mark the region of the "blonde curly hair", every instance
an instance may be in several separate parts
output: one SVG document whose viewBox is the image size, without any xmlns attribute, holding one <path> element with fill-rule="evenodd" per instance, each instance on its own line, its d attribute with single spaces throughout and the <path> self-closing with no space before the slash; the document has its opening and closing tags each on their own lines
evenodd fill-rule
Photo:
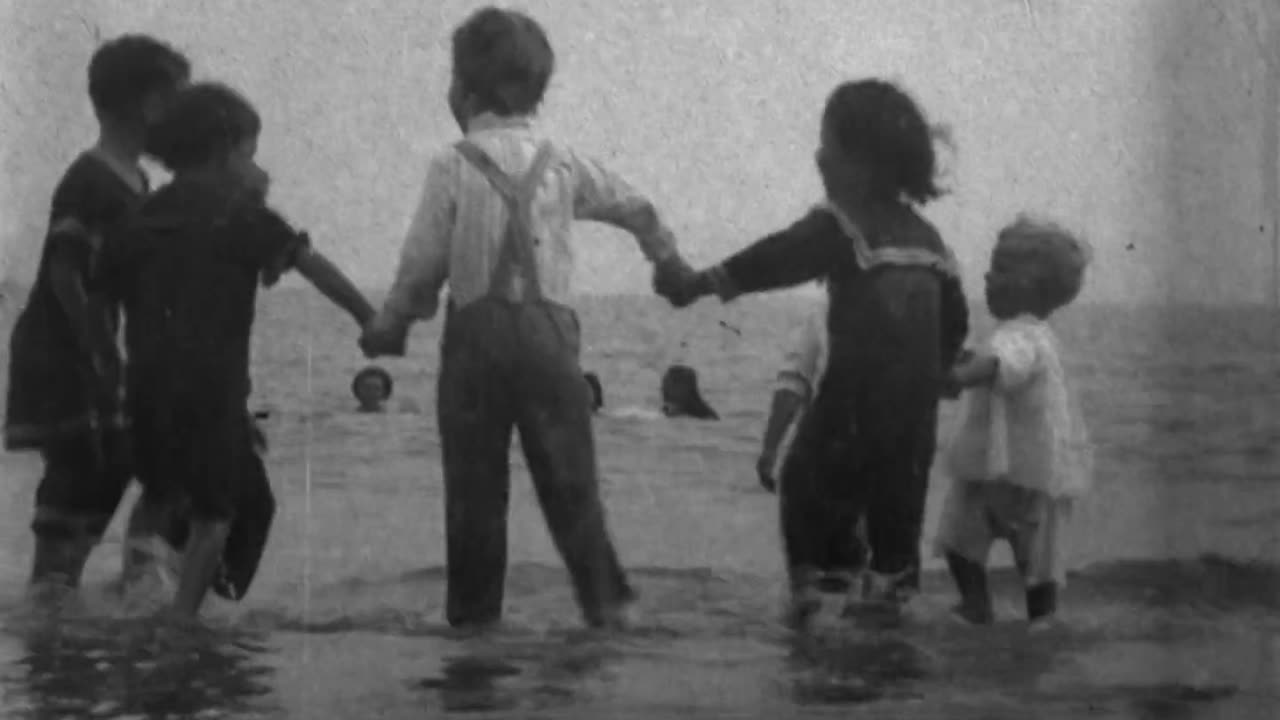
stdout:
<svg viewBox="0 0 1280 720">
<path fill-rule="evenodd" d="M 1093 260 L 1093 249 L 1084 239 L 1057 223 L 1021 213 L 1014 221 L 999 231 L 994 252 L 1001 255 L 1026 273 L 1036 289 L 1042 308 L 1047 312 L 1053 312 L 1074 302 L 1082 290 L 1087 269 Z"/>
</svg>

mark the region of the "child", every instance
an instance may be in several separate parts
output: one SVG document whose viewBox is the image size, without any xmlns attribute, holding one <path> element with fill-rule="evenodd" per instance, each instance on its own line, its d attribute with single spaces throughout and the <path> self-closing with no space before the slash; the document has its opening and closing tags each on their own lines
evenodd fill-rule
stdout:
<svg viewBox="0 0 1280 720">
<path fill-rule="evenodd" d="M 951 384 L 968 390 L 962 423 L 949 451 L 949 466 L 953 479 L 936 543 L 945 557 L 962 599 L 957 613 L 970 622 L 984 624 L 994 621 L 984 566 L 993 541 L 1008 540 L 1026 584 L 1026 609 L 1031 622 L 1047 620 L 1055 613 L 1057 590 L 1065 580 L 1063 535 L 1075 501 L 1092 483 L 1092 459 L 1085 429 L 1071 394 L 1054 333 L 1046 321 L 1053 313 L 1074 301 L 1082 287 L 1088 256 L 1082 243 L 1059 227 L 1022 218 L 1000 231 L 986 279 L 986 300 L 997 326 L 983 348 L 958 365 L 951 373 Z"/>
<path fill-rule="evenodd" d="M 936 438 L 936 416 L 943 370 L 951 366 L 968 330 L 968 310 L 953 256 L 933 226 L 920 215 L 917 208 L 938 197 L 932 133 L 917 105 L 896 86 L 878 79 L 841 84 L 829 97 L 823 114 L 817 163 L 828 200 L 788 228 L 764 238 L 687 282 L 659 276 L 655 288 L 679 308 L 711 293 L 726 301 L 743 293 L 768 291 L 825 277 L 830 299 L 828 368 L 797 434 L 794 452 L 826 455 L 824 462 L 850 470 L 842 476 L 799 474 L 808 481 L 784 482 L 781 489 L 783 535 L 792 589 L 791 621 L 800 626 L 822 605 L 815 585 L 835 505 L 865 508 L 876 591 L 894 606 L 918 585 L 919 547 L 929 469 Z"/>
<path fill-rule="evenodd" d="M 102 265 L 103 285 L 122 301 L 127 319 L 128 383 L 139 479 L 150 495 L 184 507 L 189 528 L 174 609 L 181 616 L 195 616 L 221 568 L 244 565 L 245 545 L 232 539 L 249 538 L 248 546 L 265 542 L 265 528 L 236 528 L 236 523 L 250 513 L 261 525 L 269 484 L 254 442 L 255 426 L 246 405 L 250 392 L 250 341 L 258 285 L 272 286 L 285 271 L 295 268 L 331 300 L 364 324 L 375 312 L 350 282 L 265 203 L 269 177 L 254 163 L 260 118 L 248 101 L 226 86 L 204 82 L 181 91 L 155 130 L 154 154 L 174 175 L 172 182 L 151 196 L 120 231 Z"/>
<path fill-rule="evenodd" d="M 828 303 L 824 301 L 809 312 L 778 376 L 757 464 L 757 472 L 761 486 L 771 493 L 777 492 L 778 472 L 783 472 L 782 482 L 807 482 L 794 477 L 799 474 L 847 472 L 844 468 L 828 467 L 822 462 L 827 454 L 807 452 L 794 452 L 794 433 L 797 423 L 812 401 L 825 370 L 827 359 L 827 321 Z M 866 568 L 869 553 L 859 532 L 861 518 L 855 513 L 862 508 L 842 506 L 833 509 L 824 559 L 816 564 L 823 573 L 821 589 L 833 592 L 847 592 L 849 608 L 861 600 L 863 584 L 859 582 Z M 791 437 L 780 468 L 779 451 L 790 433 Z"/>
<path fill-rule="evenodd" d="M 148 128 L 169 98 L 187 81 L 191 65 L 181 53 L 155 38 L 128 34 L 105 43 L 94 54 L 88 67 L 88 90 L 101 131 L 95 147 L 80 154 L 63 175 L 53 195 L 49 226 L 31 296 L 12 330 L 4 435 L 6 450 L 39 450 L 45 471 L 36 492 L 36 509 L 32 527 L 36 542 L 30 581 L 33 589 L 77 587 L 87 559 L 115 513 L 132 476 L 122 403 L 121 360 L 117 344 L 118 308 L 91 290 L 91 270 L 98 265 L 104 235 L 148 190 L 148 180 L 137 162 L 148 143 Z"/>
<path fill-rule="evenodd" d="M 407 237 L 393 288 L 382 312 L 361 340 L 367 355 L 401 354 L 410 323 L 436 316 L 441 288 L 448 280 L 450 297 L 442 340 L 438 401 L 445 482 L 448 581 L 446 617 L 451 626 L 478 628 L 498 622 L 502 613 L 507 546 L 508 450 L 513 427 L 517 429 L 550 531 L 571 575 L 580 607 L 590 626 L 616 626 L 625 620 L 625 609 L 635 597 L 610 538 L 600 495 L 589 389 L 580 369 L 580 322 L 568 303 L 573 270 L 569 228 L 574 219 L 602 221 L 631 232 L 665 284 L 680 282 L 665 275 L 689 274 L 672 237 L 651 203 L 608 169 L 537 133 L 531 124 L 553 71 L 554 53 L 540 24 L 522 13 L 489 7 L 477 11 L 457 28 L 452 38 L 453 76 L 448 101 L 466 139 L 434 156 L 422 200 Z"/>
<path fill-rule="evenodd" d="M 393 390 L 393 380 L 388 372 L 378 366 L 369 366 L 358 372 L 352 382 L 352 392 L 359 404 L 359 412 L 366 413 L 378 413 L 383 411 L 386 402 L 390 397 Z"/>
</svg>

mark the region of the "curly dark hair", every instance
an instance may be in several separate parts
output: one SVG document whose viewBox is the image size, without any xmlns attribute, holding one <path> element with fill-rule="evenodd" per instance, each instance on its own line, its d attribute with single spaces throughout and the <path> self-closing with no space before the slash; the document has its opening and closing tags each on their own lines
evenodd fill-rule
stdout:
<svg viewBox="0 0 1280 720">
<path fill-rule="evenodd" d="M 452 38 L 453 65 L 455 77 L 463 90 L 475 96 L 484 110 L 503 116 L 528 114 L 536 110 L 543 98 L 555 67 L 555 55 L 545 32 L 537 21 L 522 12 L 486 7 L 475 12 L 454 31 Z"/>
<path fill-rule="evenodd" d="M 153 93 L 178 89 L 190 77 L 191 65 L 185 55 L 164 42 L 150 36 L 139 34 L 127 34 L 103 43 L 93 54 L 88 65 L 88 94 L 96 112 L 107 115 L 128 115 L 138 113 L 143 102 Z"/>
<path fill-rule="evenodd" d="M 213 81 L 192 85 L 179 91 L 158 122 L 148 133 L 147 151 L 171 171 L 176 172 L 199 165 L 228 153 L 239 144 L 258 136 L 261 130 L 261 119 L 253 105 L 242 95 L 228 86 Z"/>
<path fill-rule="evenodd" d="M 905 92 L 892 83 L 877 78 L 840 84 L 829 96 L 822 117 L 823 127 L 837 145 L 837 150 L 849 159 L 867 166 L 871 171 L 873 185 L 884 198 L 895 200 L 903 198 L 922 205 L 941 196 L 944 191 L 936 184 L 937 164 L 934 143 L 941 131 L 931 127 L 916 102 Z"/>
</svg>

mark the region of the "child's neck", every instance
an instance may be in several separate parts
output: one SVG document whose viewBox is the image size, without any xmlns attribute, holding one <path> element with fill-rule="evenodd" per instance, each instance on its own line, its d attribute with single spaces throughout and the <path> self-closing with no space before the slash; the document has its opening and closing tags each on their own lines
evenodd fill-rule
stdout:
<svg viewBox="0 0 1280 720">
<path fill-rule="evenodd" d="M 863 193 L 841 193 L 828 195 L 828 201 L 835 205 L 849 216 L 864 218 L 881 216 L 895 205 Z"/>
<path fill-rule="evenodd" d="M 116 161 L 131 166 L 137 166 L 143 153 L 143 140 L 137 133 L 127 130 L 109 122 L 102 122 L 99 137 L 95 147 L 99 152 Z"/>
<path fill-rule="evenodd" d="M 140 192 L 145 186 L 145 176 L 139 164 L 143 149 L 143 142 L 133 133 L 127 132 L 104 123 L 94 150 L 124 181 Z"/>
</svg>

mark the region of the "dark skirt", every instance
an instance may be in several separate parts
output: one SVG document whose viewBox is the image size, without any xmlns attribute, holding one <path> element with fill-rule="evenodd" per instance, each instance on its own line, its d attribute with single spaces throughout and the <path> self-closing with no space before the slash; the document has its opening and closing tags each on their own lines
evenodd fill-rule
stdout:
<svg viewBox="0 0 1280 720">
<path fill-rule="evenodd" d="M 118 427 L 123 424 L 119 406 L 100 407 L 94 392 L 89 363 L 61 313 L 53 304 L 53 300 L 34 291 L 31 303 L 20 314 L 11 332 L 4 425 L 4 448 L 9 451 L 39 449 L 51 438 L 107 427 Z"/>
</svg>

